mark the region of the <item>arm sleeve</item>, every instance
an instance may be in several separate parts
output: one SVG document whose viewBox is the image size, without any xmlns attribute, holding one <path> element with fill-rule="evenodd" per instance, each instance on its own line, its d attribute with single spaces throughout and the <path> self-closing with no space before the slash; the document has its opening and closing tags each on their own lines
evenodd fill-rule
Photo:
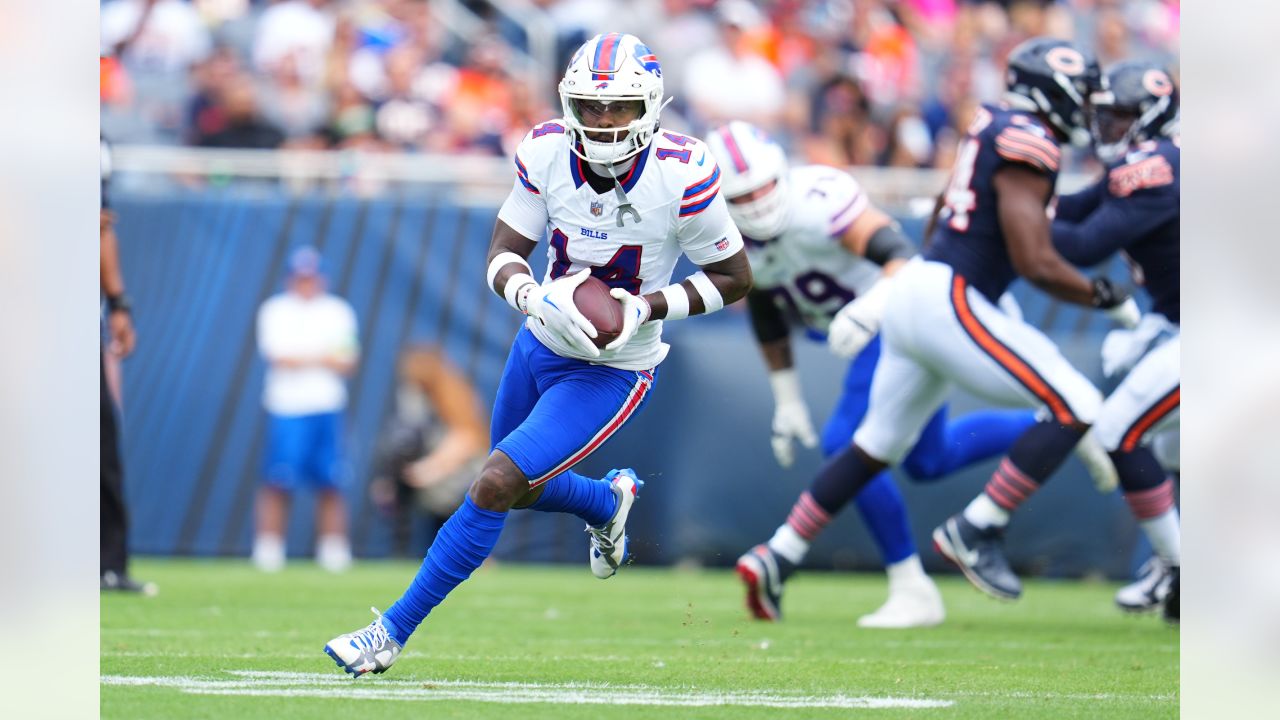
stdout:
<svg viewBox="0 0 1280 720">
<path fill-rule="evenodd" d="M 728 258 L 742 249 L 743 243 L 740 233 L 729 216 L 725 202 L 719 191 L 720 172 L 718 166 L 712 165 L 707 176 L 687 186 L 682 199 L 678 219 L 677 235 L 681 249 L 689 259 L 699 266 L 710 264 Z"/>
<path fill-rule="evenodd" d="M 1178 204 L 1162 194 L 1146 194 L 1138 193 L 1125 198 L 1109 198 L 1084 220 L 1077 223 L 1055 220 L 1052 225 L 1053 244 L 1062 256 L 1077 266 L 1094 266 L 1161 225 L 1176 218 L 1178 214 Z"/>
<path fill-rule="evenodd" d="M 759 290 L 750 290 L 747 295 L 747 304 L 753 331 L 758 342 L 762 344 L 783 339 L 789 335 L 789 325 L 783 313 L 767 292 Z"/>
<path fill-rule="evenodd" d="M 1076 193 L 1065 195 L 1060 195 L 1057 200 L 1055 215 L 1055 219 L 1070 222 L 1079 222 L 1083 220 L 1099 206 L 1105 196 L 1105 177 L 1092 185 Z"/>
</svg>

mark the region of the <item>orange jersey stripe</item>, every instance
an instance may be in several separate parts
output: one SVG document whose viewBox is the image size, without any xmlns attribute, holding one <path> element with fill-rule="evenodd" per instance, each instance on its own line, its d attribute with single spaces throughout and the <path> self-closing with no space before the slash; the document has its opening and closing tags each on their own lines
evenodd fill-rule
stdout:
<svg viewBox="0 0 1280 720">
<path fill-rule="evenodd" d="M 966 295 L 967 284 L 961 276 L 953 276 L 952 296 L 953 307 L 964 329 L 981 348 L 1025 387 L 1049 407 L 1055 418 L 1062 424 L 1075 424 L 1077 419 L 1063 398 L 1031 367 L 1015 353 L 996 338 L 982 325 L 969 306 Z"/>
<path fill-rule="evenodd" d="M 997 153 L 1006 159 L 1018 162 L 1027 162 L 1033 165 L 1055 172 L 1059 166 L 1059 156 L 1051 155 L 1040 149 L 1014 141 L 998 138 L 996 144 Z"/>
<path fill-rule="evenodd" d="M 1010 127 L 1002 131 L 997 137 L 997 139 L 1006 139 L 1013 141 L 1021 142 L 1039 148 L 1048 153 L 1056 157 L 1060 155 L 1060 150 L 1058 145 L 1050 140 L 1034 133 L 1016 128 Z"/>
<path fill-rule="evenodd" d="M 1138 445 L 1143 435 L 1158 422 L 1165 417 L 1180 405 L 1180 384 L 1166 395 L 1135 422 L 1125 434 L 1121 443 L 1121 450 L 1128 452 L 1134 450 Z"/>
</svg>

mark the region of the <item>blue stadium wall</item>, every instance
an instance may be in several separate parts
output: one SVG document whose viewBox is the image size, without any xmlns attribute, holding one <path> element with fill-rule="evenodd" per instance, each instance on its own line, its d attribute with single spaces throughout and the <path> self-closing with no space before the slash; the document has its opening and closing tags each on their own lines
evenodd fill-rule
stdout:
<svg viewBox="0 0 1280 720">
<path fill-rule="evenodd" d="M 460 203 L 444 192 L 404 191 L 366 200 L 317 194 L 294 198 L 271 189 L 235 187 L 161 194 L 115 194 L 122 259 L 136 307 L 139 350 L 125 363 L 123 428 L 132 548 L 142 555 L 246 556 L 251 543 L 253 499 L 261 465 L 265 420 L 260 401 L 264 365 L 255 348 L 255 312 L 262 300 L 281 289 L 288 249 L 311 242 L 324 254 L 332 289 L 352 302 L 361 322 L 362 363 L 350 386 L 347 444 L 353 539 L 359 556 L 385 556 L 390 546 L 388 526 L 368 499 L 369 468 L 374 441 L 393 408 L 395 357 L 408 342 L 435 342 L 472 377 L 484 402 L 491 401 L 519 318 L 483 286 L 485 255 L 497 208 Z M 769 536 L 820 463 L 816 452 L 806 453 L 786 472 L 775 465 L 768 443 L 772 401 L 744 313 L 733 309 L 715 316 L 668 325 L 671 354 L 661 368 L 655 394 L 644 412 L 579 469 L 600 475 L 612 467 L 634 466 L 648 483 L 630 526 L 637 562 L 730 564 L 743 550 Z M 1018 516 L 1009 534 L 1012 560 L 1023 569 L 1051 576 L 1124 575 L 1132 568 L 1136 530 L 1119 495 L 1100 496 L 1073 458 Z M 576 517 L 513 512 L 496 554 L 504 559 L 577 563 L 585 560 L 586 540 Z M 1078 366 L 1098 379 L 1097 350 L 1108 325 L 1099 314 L 1055 302 L 1022 284 L 1015 290 L 1027 317 L 1046 329 Z M 941 561 L 929 548 L 928 531 L 981 489 L 994 461 L 925 486 L 899 476 L 926 564 L 938 567 Z M 853 512 L 847 512 L 822 535 L 809 560 L 817 568 L 872 568 L 878 555 Z M 816 343 L 796 337 L 797 359 L 815 418 L 824 417 L 835 401 L 845 368 Z M 290 554 L 308 555 L 313 547 L 312 499 L 304 494 L 295 499 L 289 536 Z M 958 414 L 981 406 L 957 393 L 951 411 Z M 921 223 L 904 219 L 908 232 L 918 237 Z"/>
</svg>

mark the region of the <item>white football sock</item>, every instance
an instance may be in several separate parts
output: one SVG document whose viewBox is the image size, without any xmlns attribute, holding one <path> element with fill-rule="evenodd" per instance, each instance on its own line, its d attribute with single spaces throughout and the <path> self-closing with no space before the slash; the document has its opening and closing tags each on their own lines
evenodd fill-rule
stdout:
<svg viewBox="0 0 1280 720">
<path fill-rule="evenodd" d="M 789 525 L 784 523 L 777 530 L 767 544 L 770 550 L 797 565 L 802 562 L 810 547 L 810 543 L 801 536 Z"/>
<path fill-rule="evenodd" d="M 890 585 L 891 593 L 895 586 L 915 584 L 922 580 L 927 580 L 927 576 L 923 569 L 918 553 L 912 555 L 900 561 L 887 565 L 886 570 Z"/>
<path fill-rule="evenodd" d="M 972 500 L 963 512 L 964 517 L 971 523 L 981 529 L 992 527 L 998 527 L 1002 528 L 1009 523 L 1010 513 L 997 505 L 984 491 Z"/>
<path fill-rule="evenodd" d="M 1140 527 L 1150 541 L 1156 555 L 1167 565 L 1173 567 L 1180 566 L 1180 532 L 1178 510 L 1174 508 L 1155 518 L 1139 521 Z"/>
<path fill-rule="evenodd" d="M 317 541 L 317 562 L 321 567 L 330 572 L 342 572 L 349 568 L 352 562 L 350 545 L 348 540 L 344 535 L 322 535 Z"/>
<path fill-rule="evenodd" d="M 260 534 L 255 537 L 252 553 L 252 562 L 260 570 L 266 572 L 278 572 L 286 565 L 286 548 L 284 539 L 281 535 L 269 534 Z"/>
</svg>

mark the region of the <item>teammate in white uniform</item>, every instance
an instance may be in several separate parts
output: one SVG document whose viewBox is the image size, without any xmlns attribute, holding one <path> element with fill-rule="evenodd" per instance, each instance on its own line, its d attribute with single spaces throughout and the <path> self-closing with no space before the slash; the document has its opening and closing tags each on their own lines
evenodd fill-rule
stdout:
<svg viewBox="0 0 1280 720">
<path fill-rule="evenodd" d="M 707 140 L 723 171 L 722 182 L 731 215 L 744 235 L 756 285 L 748 296 L 753 328 L 768 367 L 775 400 L 773 449 L 780 464 L 788 467 L 793 460 L 792 439 L 811 447 L 818 441 L 791 357 L 790 325 L 802 325 L 812 337 L 827 338 L 834 352 L 852 360 L 845 376 L 842 393 L 822 434 L 822 452 L 830 457 L 847 446 L 866 409 L 870 386 L 879 354 L 879 340 L 871 340 L 879 318 L 852 300 L 883 298 L 887 286 L 881 283 L 916 253 L 914 246 L 888 215 L 873 206 L 852 176 L 826 165 L 788 168 L 783 150 L 758 129 L 739 121 L 712 131 Z M 857 506 L 884 559 L 890 582 L 889 598 L 880 609 L 859 619 L 861 627 L 896 628 L 936 625 L 946 616 L 940 594 L 921 566 L 903 500 L 889 472 L 883 472 L 856 496 Z M 812 541 L 855 495 L 846 478 L 827 478 L 804 491 L 772 538 L 741 556 L 736 567 L 746 587 L 747 607 L 757 619 L 780 620 L 782 586 L 806 555 Z M 1000 453 L 1035 420 L 1033 411 L 978 411 L 948 424 L 944 408 L 933 418 L 903 465 L 916 479 L 935 479 L 980 459 Z"/>
<path fill-rule="evenodd" d="M 650 49 L 633 36 L 610 32 L 591 39 L 575 53 L 559 86 L 565 117 L 536 126 L 516 149 L 514 188 L 499 213 L 489 252 L 488 286 L 529 319 L 517 335 L 495 401 L 491 431 L 494 449 L 459 510 L 442 526 L 411 586 L 391 608 L 367 627 L 331 640 L 325 649 L 347 673 L 382 672 L 396 660 L 405 641 L 435 606 L 489 556 L 511 508 L 571 513 L 587 521 L 590 567 L 597 577 L 610 578 L 627 559 L 625 523 L 642 483 L 632 469 L 614 470 L 603 479 L 587 478 L 570 470 L 613 435 L 645 403 L 668 347 L 661 342 L 662 321 L 715 311 L 745 295 L 751 284 L 750 265 L 719 191 L 720 169 L 702 141 L 658 128 L 664 96 L 661 67 Z M 607 283 L 623 308 L 624 324 L 618 337 L 600 349 L 592 342 L 597 332 L 573 304 L 574 290 L 592 274 Z M 536 282 L 526 259 L 545 235 L 549 264 L 543 283 Z M 678 284 L 668 284 L 681 252 L 702 268 Z"/>
</svg>

